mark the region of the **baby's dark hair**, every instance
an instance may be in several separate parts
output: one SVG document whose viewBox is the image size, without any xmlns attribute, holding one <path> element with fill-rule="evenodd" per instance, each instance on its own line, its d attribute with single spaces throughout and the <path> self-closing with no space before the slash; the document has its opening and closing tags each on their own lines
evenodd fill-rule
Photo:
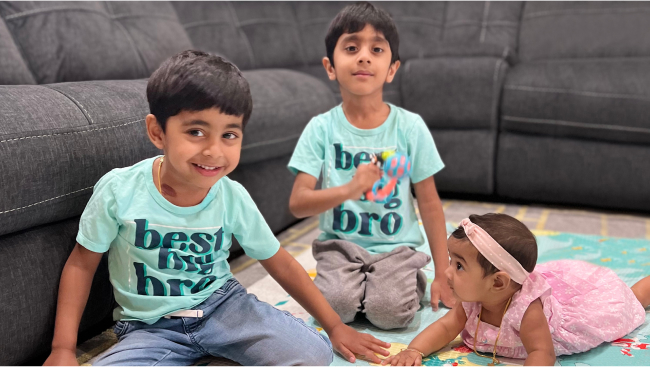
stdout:
<svg viewBox="0 0 650 367">
<path fill-rule="evenodd" d="M 522 222 L 506 214 L 490 213 L 483 215 L 469 215 L 470 221 L 482 228 L 500 245 L 521 264 L 524 269 L 530 273 L 534 270 L 537 261 L 538 253 L 537 243 L 534 235 Z M 498 269 L 491 263 L 479 252 L 477 258 L 478 262 L 483 269 L 485 277 L 498 272 Z M 468 239 L 462 226 L 460 226 L 450 235 L 460 240 Z"/>
<path fill-rule="evenodd" d="M 345 7 L 335 16 L 331 23 L 325 38 L 326 52 L 332 66 L 334 66 L 334 50 L 339 39 L 344 33 L 355 33 L 361 31 L 366 25 L 370 25 L 383 35 L 389 44 L 391 52 L 391 65 L 399 60 L 399 37 L 396 25 L 388 12 L 383 9 L 379 8 L 368 2 L 357 2 L 356 4 L 352 4 Z"/>
<path fill-rule="evenodd" d="M 247 123 L 252 112 L 252 99 L 248 83 L 236 66 L 223 58 L 200 51 L 188 50 L 175 55 L 164 61 L 156 71 L 150 77 L 147 86 L 147 97 L 150 108 L 150 113 L 154 115 L 164 132 L 168 118 L 176 115 L 182 111 L 199 111 L 211 108 L 218 108 L 224 115 L 243 116 L 243 127 Z"/>
</svg>

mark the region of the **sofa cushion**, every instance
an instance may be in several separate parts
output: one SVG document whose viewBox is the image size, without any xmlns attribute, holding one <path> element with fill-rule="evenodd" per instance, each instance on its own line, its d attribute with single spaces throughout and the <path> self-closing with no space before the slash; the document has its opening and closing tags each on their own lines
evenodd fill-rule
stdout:
<svg viewBox="0 0 650 367">
<path fill-rule="evenodd" d="M 179 19 L 190 39 L 197 49 L 219 55 L 234 63 L 242 70 L 254 68 L 255 63 L 255 56 L 243 30 L 238 25 L 232 5 L 228 2 L 204 1 L 179 1 L 172 3 Z"/>
<path fill-rule="evenodd" d="M 549 2 L 545 1 L 534 1 L 525 3 L 519 38 L 519 52 L 522 60 L 606 57 L 621 57 L 650 56 L 650 2 L 586 1 Z"/>
<path fill-rule="evenodd" d="M 305 74 L 294 71 L 281 69 L 268 69 L 266 70 L 250 70 L 243 73 L 250 85 L 253 102 L 253 112 L 250 121 L 245 130 L 240 164 L 244 164 L 262 161 L 291 154 L 302 131 L 311 118 L 330 109 L 335 106 L 336 102 L 333 94 L 327 86 L 315 78 Z"/>
<path fill-rule="evenodd" d="M 487 1 L 483 2 L 477 1 L 448 1 L 446 9 L 446 16 L 444 26 L 444 43 L 458 45 L 472 43 L 501 45 L 515 51 L 517 41 L 518 31 L 523 2 L 519 1 Z"/>
<path fill-rule="evenodd" d="M 67 220 L 11 234 L 0 236 L 0 256 L 3 260 L 0 270 L 0 279 L 9 284 L 15 291 L 4 293 L 0 300 L 0 311 L 3 316 L 0 325 L 0 333 L 6 342 L 0 343 L 0 361 L 7 365 L 19 365 L 42 358 L 41 364 L 51 347 L 57 306 L 58 286 L 63 267 L 74 245 L 79 221 L 78 216 Z M 80 323 L 79 332 L 83 333 L 93 326 L 111 316 L 114 303 L 112 288 L 108 278 L 107 256 L 104 256 L 97 269 L 87 303 Z"/>
<path fill-rule="evenodd" d="M 506 81 L 501 109 L 502 113 L 502 130 L 532 133 L 560 137 L 569 137 L 628 143 L 650 143 L 650 63 L 642 59 L 609 59 L 595 60 L 563 60 L 523 63 L 516 66 L 508 74 Z"/>
<path fill-rule="evenodd" d="M 0 17 L 0 85 L 17 84 L 35 84 L 35 81 L 23 59 L 4 21 Z"/>
<path fill-rule="evenodd" d="M 153 73 L 160 65 L 167 58 L 182 51 L 195 48 L 181 25 L 174 9 L 169 2 L 163 1 L 111 1 L 105 3 L 110 17 L 124 29 L 132 41 L 144 65 L 147 77 Z"/>
<path fill-rule="evenodd" d="M 299 32 L 302 48 L 305 54 L 305 58 L 307 65 L 312 66 L 321 65 L 322 58 L 326 56 L 325 37 L 330 24 L 339 11 L 349 4 L 349 2 L 337 1 L 324 1 L 304 2 L 291 2 L 298 21 Z"/>
<path fill-rule="evenodd" d="M 241 69 L 291 67 L 305 65 L 305 60 L 294 11 L 290 3 L 280 2 L 188 2 L 180 1 L 173 4 L 183 25 L 196 47 L 202 50 L 222 55 L 234 63 Z"/>
<path fill-rule="evenodd" d="M 271 230 L 275 233 L 280 233 L 298 220 L 291 214 L 289 208 L 289 200 L 293 186 L 295 176 L 286 168 L 291 157 L 291 153 L 285 155 L 238 166 L 228 177 L 242 184 L 249 193 L 260 211 Z"/>
<path fill-rule="evenodd" d="M 149 106 L 146 100 L 146 91 L 147 79 L 126 81 L 94 81 L 51 84 L 43 86 L 57 91 L 73 102 L 85 116 L 88 124 L 93 125 L 109 124 L 116 121 L 143 119 L 149 112 Z"/>
<path fill-rule="evenodd" d="M 431 130 L 436 146 L 446 167 L 435 175 L 436 186 L 439 191 L 449 193 L 478 194 L 490 195 L 494 193 L 494 180 L 496 145 L 496 131 L 466 129 L 462 130 L 444 129 Z"/>
<path fill-rule="evenodd" d="M 149 76 L 164 59 L 178 52 L 189 49 L 192 45 L 179 22 L 172 6 L 166 2 L 0 2 L 0 13 L 34 76 L 38 84 L 72 81 L 114 79 L 135 79 Z"/>
<path fill-rule="evenodd" d="M 410 60 L 405 65 L 401 82 L 402 96 L 405 108 L 413 112 L 420 114 L 430 128 L 475 129 L 496 129 L 497 110 L 502 84 L 507 67 L 507 63 L 502 58 L 486 57 L 459 58 L 455 57 L 438 57 L 440 58 Z"/>
<path fill-rule="evenodd" d="M 82 212 L 97 180 L 112 168 L 130 165 L 160 152 L 148 141 L 144 125 L 144 117 L 148 112 L 145 96 L 146 80 L 129 81 L 101 81 L 59 84 L 44 86 L 0 86 L 0 153 L 4 158 L 0 163 L 0 188 L 0 235 L 78 215 Z"/>
<path fill-rule="evenodd" d="M 648 193 L 650 150 L 647 146 L 540 136 L 503 132 L 499 136 L 496 178 L 497 194 L 503 197 L 535 202 L 553 202 L 565 205 L 575 204 L 611 208 L 632 209 L 646 211 L 650 210 L 650 197 Z"/>
<path fill-rule="evenodd" d="M 410 1 L 406 2 L 396 1 L 391 1 L 387 2 L 377 2 L 376 5 L 383 8 L 390 13 L 396 24 L 399 33 L 400 43 L 399 51 L 402 62 L 415 58 L 421 58 L 428 54 L 433 52 L 438 47 L 443 35 L 443 25 L 445 14 L 445 3 L 433 1 L 424 2 Z"/>
</svg>

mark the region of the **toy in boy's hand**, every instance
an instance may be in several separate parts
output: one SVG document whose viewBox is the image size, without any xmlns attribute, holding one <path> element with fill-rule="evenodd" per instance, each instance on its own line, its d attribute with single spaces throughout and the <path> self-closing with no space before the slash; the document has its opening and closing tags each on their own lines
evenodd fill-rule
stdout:
<svg viewBox="0 0 650 367">
<path fill-rule="evenodd" d="M 411 167 L 410 159 L 406 155 L 392 151 L 383 152 L 378 155 L 373 155 L 371 163 L 378 165 L 384 171 L 381 179 L 375 182 L 372 189 L 366 192 L 365 196 L 367 200 L 383 204 L 389 202 L 393 196 L 393 191 L 399 180 L 410 175 Z"/>
</svg>

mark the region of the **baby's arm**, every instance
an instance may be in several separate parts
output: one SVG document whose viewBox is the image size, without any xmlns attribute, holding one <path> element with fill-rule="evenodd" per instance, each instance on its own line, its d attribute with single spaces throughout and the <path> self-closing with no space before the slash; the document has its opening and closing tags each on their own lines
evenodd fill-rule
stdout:
<svg viewBox="0 0 650 367">
<path fill-rule="evenodd" d="M 87 301 L 95 272 L 102 257 L 102 253 L 96 253 L 89 250 L 77 243 L 73 249 L 64 267 L 61 277 L 59 286 L 54 336 L 51 354 L 43 365 L 77 365 L 76 354 L 77 335 L 81 318 Z"/>
<path fill-rule="evenodd" d="M 293 215 L 299 218 L 308 217 L 322 213 L 341 204 L 347 200 L 359 200 L 363 193 L 371 189 L 376 180 L 381 179 L 381 171 L 377 166 L 370 164 L 359 165 L 352 180 L 345 185 L 319 190 L 315 190 L 317 178 L 309 174 L 303 172 L 299 172 L 296 177 L 290 199 L 289 207 Z"/>
<path fill-rule="evenodd" d="M 544 315 L 541 301 L 537 299 L 530 304 L 523 317 L 520 332 L 520 337 L 525 348 L 528 354 L 524 365 L 536 365 L 540 366 L 544 365 L 553 366 L 555 362 L 555 354 L 551 335 L 545 315 Z"/>
<path fill-rule="evenodd" d="M 407 349 L 394 356 L 387 358 L 382 361 L 382 365 L 407 366 L 421 365 L 422 361 L 421 353 L 426 356 L 442 348 L 455 339 L 463 329 L 467 319 L 467 317 L 461 303 L 457 302 L 455 306 L 448 313 L 425 329 L 419 334 L 415 338 L 409 345 Z"/>
</svg>

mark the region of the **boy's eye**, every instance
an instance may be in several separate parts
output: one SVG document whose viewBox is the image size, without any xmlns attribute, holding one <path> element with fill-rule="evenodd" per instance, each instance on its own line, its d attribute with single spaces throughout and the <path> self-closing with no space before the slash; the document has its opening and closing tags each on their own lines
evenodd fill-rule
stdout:
<svg viewBox="0 0 650 367">
<path fill-rule="evenodd" d="M 198 130 L 190 130 L 188 133 L 193 136 L 200 137 L 204 136 L 204 133 L 202 131 Z"/>
<path fill-rule="evenodd" d="M 222 136 L 225 138 L 229 140 L 232 140 L 237 138 L 238 136 L 236 134 L 232 133 L 226 133 Z"/>
<path fill-rule="evenodd" d="M 456 264 L 456 269 L 458 270 L 462 270 L 463 268 L 463 267 L 458 261 Z"/>
<path fill-rule="evenodd" d="M 382 48 L 376 47 L 372 49 L 374 50 L 373 51 L 377 53 L 380 53 L 384 51 Z"/>
<path fill-rule="evenodd" d="M 353 52 L 357 50 L 357 47 L 355 46 L 349 46 L 344 49 L 348 50 L 346 51 Z"/>
</svg>

